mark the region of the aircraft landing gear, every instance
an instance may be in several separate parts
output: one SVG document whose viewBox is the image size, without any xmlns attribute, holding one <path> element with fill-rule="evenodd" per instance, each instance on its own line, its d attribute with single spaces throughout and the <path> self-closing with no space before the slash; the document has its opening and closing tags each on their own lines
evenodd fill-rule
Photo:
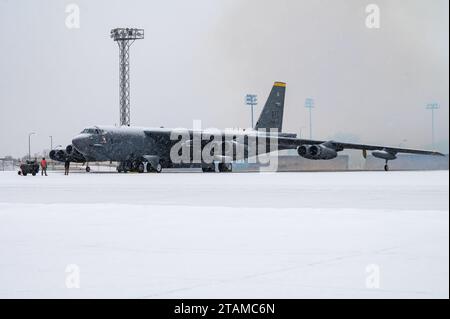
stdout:
<svg viewBox="0 0 450 319">
<path fill-rule="evenodd" d="M 120 162 L 118 166 L 117 167 L 117 171 L 120 173 L 126 173 L 131 170 L 132 166 L 130 162 L 126 161 L 128 162 Z"/>
<path fill-rule="evenodd" d="M 220 163 L 219 162 L 218 167 L 219 172 L 231 172 L 232 170 L 232 164 L 230 163 Z"/>
<path fill-rule="evenodd" d="M 156 165 L 156 167 L 152 167 L 154 166 L 150 163 L 147 163 L 147 172 L 152 172 L 161 173 L 162 171 L 162 166 L 160 162 L 159 161 Z"/>
<path fill-rule="evenodd" d="M 134 160 L 132 161 L 128 160 L 123 162 L 122 163 L 121 161 L 117 167 L 117 171 L 120 173 L 125 172 L 123 173 L 132 172 L 144 173 L 145 171 L 149 172 L 153 172 L 160 173 L 162 170 L 162 166 L 161 162 L 158 162 L 154 168 L 155 163 L 151 163 L 145 160 Z"/>
<path fill-rule="evenodd" d="M 384 167 L 384 169 L 386 172 L 390 170 L 389 169 L 388 161 L 386 161 L 386 163 Z"/>
<path fill-rule="evenodd" d="M 90 168 L 89 166 L 86 166 L 86 172 L 89 173 L 91 169 Z"/>
<path fill-rule="evenodd" d="M 206 166 L 202 166 L 202 172 L 207 173 L 215 172 L 215 166 L 213 165 L 208 165 Z"/>
</svg>

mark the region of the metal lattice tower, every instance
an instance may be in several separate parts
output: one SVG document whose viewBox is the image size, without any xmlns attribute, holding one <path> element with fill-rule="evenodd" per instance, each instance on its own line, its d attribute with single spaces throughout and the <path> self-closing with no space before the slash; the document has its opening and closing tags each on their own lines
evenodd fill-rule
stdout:
<svg viewBox="0 0 450 319">
<path fill-rule="evenodd" d="M 144 29 L 124 28 L 117 28 L 112 30 L 111 31 L 111 38 L 116 41 L 119 47 L 119 88 L 120 110 L 120 125 L 130 126 L 130 74 L 129 55 L 130 47 L 134 42 L 136 40 L 144 38 Z"/>
</svg>

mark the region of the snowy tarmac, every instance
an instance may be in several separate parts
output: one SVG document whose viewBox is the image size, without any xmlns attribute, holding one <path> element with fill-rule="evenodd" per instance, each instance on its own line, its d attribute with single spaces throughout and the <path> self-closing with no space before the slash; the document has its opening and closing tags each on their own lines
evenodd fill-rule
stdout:
<svg viewBox="0 0 450 319">
<path fill-rule="evenodd" d="M 449 298 L 449 176 L 448 171 L 421 172 L 253 173 L 212 174 L 186 173 L 136 174 L 96 173 L 75 173 L 65 177 L 61 172 L 49 173 L 49 177 L 20 177 L 14 172 L 0 172 L 0 298 L 79 298 L 83 297 L 130 298 Z"/>
</svg>

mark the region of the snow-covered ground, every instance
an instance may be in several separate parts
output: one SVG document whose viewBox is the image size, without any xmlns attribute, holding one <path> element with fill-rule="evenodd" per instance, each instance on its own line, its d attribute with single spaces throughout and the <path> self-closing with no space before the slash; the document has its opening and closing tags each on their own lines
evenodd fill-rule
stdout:
<svg viewBox="0 0 450 319">
<path fill-rule="evenodd" d="M 330 298 L 449 298 L 449 176 L 448 171 L 429 172 L 377 172 L 229 174 L 173 173 L 153 174 L 75 173 L 68 176 L 55 172 L 46 177 L 21 177 L 13 172 L 0 172 L 0 298 L 62 297 L 189 298 Z"/>
</svg>

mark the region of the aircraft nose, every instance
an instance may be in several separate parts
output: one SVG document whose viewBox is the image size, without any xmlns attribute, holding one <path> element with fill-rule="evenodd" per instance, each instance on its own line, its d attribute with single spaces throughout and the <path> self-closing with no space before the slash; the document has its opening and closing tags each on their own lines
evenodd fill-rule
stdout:
<svg viewBox="0 0 450 319">
<path fill-rule="evenodd" d="M 82 153 L 87 149 L 89 143 L 89 139 L 87 136 L 81 135 L 79 135 L 73 138 L 72 143 L 77 150 Z"/>
</svg>

